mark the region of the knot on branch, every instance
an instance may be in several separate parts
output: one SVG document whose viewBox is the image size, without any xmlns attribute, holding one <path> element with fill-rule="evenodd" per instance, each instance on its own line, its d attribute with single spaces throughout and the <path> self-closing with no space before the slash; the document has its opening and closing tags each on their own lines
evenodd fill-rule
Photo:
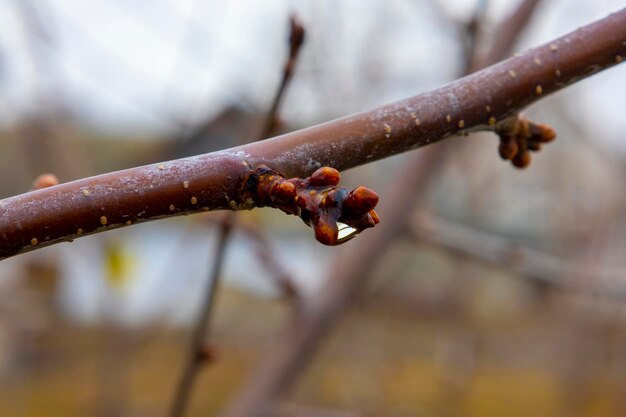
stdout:
<svg viewBox="0 0 626 417">
<path fill-rule="evenodd" d="M 504 120 L 496 127 L 495 132 L 500 136 L 499 154 L 505 160 L 510 160 L 515 167 L 520 168 L 525 168 L 530 164 L 531 160 L 530 152 L 537 152 L 541 150 L 543 144 L 551 142 L 556 138 L 556 133 L 553 128 L 545 124 L 534 123 L 525 116 L 520 113 L 510 118 Z"/>
<path fill-rule="evenodd" d="M 351 239 L 365 229 L 373 227 L 380 222 L 374 209 L 379 199 L 378 195 L 371 189 L 361 186 L 351 191 L 337 186 L 340 180 L 340 172 L 333 168 L 323 166 L 306 179 L 294 178 L 286 179 L 282 174 L 262 164 L 250 173 L 244 185 L 244 193 L 250 195 L 258 207 L 267 206 L 277 208 L 286 213 L 299 216 L 305 223 L 313 228 L 316 240 L 325 245 L 338 245 Z"/>
</svg>

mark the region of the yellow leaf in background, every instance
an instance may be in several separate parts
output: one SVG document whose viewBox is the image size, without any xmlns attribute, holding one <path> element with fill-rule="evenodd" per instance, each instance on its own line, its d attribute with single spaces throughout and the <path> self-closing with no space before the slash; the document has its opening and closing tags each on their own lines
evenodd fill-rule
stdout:
<svg viewBox="0 0 626 417">
<path fill-rule="evenodd" d="M 135 261 L 133 253 L 123 244 L 118 241 L 110 241 L 105 245 L 104 254 L 105 258 L 104 262 L 105 272 L 105 277 L 110 287 L 119 291 L 123 290 L 127 285 L 133 275 Z"/>
</svg>

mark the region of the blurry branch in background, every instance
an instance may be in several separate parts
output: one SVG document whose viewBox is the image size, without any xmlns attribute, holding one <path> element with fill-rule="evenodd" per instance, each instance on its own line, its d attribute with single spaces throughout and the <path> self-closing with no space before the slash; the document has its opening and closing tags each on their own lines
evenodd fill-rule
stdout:
<svg viewBox="0 0 626 417">
<path fill-rule="evenodd" d="M 214 309 L 214 302 L 222 273 L 222 268 L 227 245 L 236 221 L 235 213 L 230 212 L 221 218 L 219 226 L 219 236 L 213 258 L 213 265 L 208 278 L 208 285 L 193 328 L 193 332 L 180 381 L 177 385 L 175 394 L 168 417 L 179 417 L 183 416 L 188 406 L 195 379 L 202 367 L 211 357 L 208 342 L 210 331 L 211 313 Z M 262 129 L 259 133 L 259 138 L 266 138 L 270 136 L 278 122 L 278 109 L 293 73 L 297 58 L 305 37 L 305 32 L 304 28 L 295 15 L 290 17 L 289 53 L 284 67 L 281 81 L 275 94 L 265 122 Z M 285 292 L 292 296 L 296 295 L 295 286 L 290 282 L 285 274 L 280 274 L 278 281 Z M 265 252 L 260 252 L 266 265 L 269 265 L 278 271 L 279 268 Z M 260 239 L 261 235 L 257 233 L 251 236 L 256 239 Z"/>
<path fill-rule="evenodd" d="M 327 332 L 329 332 L 351 300 L 365 284 L 377 265 L 404 231 L 409 223 L 419 197 L 424 195 L 454 147 L 450 146 L 440 146 L 426 149 L 409 158 L 398 170 L 389 183 L 390 187 L 384 197 L 388 204 L 380 211 L 384 220 L 371 237 L 357 240 L 345 256 L 338 256 L 328 272 L 320 289 L 313 295 L 303 300 L 303 307 L 293 319 L 289 321 L 275 342 L 267 349 L 241 391 L 237 394 L 220 415 L 222 417 L 264 417 L 272 414 L 272 406 L 284 391 L 290 387 L 311 360 Z M 523 26 L 519 26 L 516 35 L 508 37 L 512 44 L 516 40 Z"/>
<path fill-rule="evenodd" d="M 541 0 L 525 0 L 520 2 L 516 10 L 512 13 L 498 25 L 494 31 L 494 36 L 490 37 L 492 43 L 486 54 L 477 53 L 472 55 L 467 70 L 467 74 L 481 69 L 498 61 L 509 55 L 517 39 L 519 34 L 531 18 L 537 6 Z"/>
<path fill-rule="evenodd" d="M 210 331 L 211 313 L 214 309 L 216 291 L 218 287 L 220 273 L 223 264 L 227 241 L 232 227 L 230 221 L 232 216 L 226 216 L 220 226 L 218 239 L 216 243 L 216 252 L 213 257 L 213 262 L 207 287 L 204 293 L 204 298 L 199 310 L 196 322 L 193 327 L 192 337 L 185 358 L 185 362 L 182 375 L 176 387 L 175 395 L 168 416 L 177 417 L 184 415 L 196 377 L 202 365 L 214 359 L 213 346 L 206 340 Z"/>
<path fill-rule="evenodd" d="M 282 292 L 284 296 L 290 299 L 296 299 L 300 297 L 292 276 L 282 264 L 278 258 L 279 253 L 273 250 L 271 244 L 256 223 L 246 222 L 239 222 L 238 227 L 254 244 L 257 257 L 261 263 L 273 279 Z"/>
<path fill-rule="evenodd" d="M 33 182 L 31 188 L 33 190 L 45 188 L 60 184 L 58 178 L 53 174 L 49 173 L 45 173 L 37 177 Z"/>
<path fill-rule="evenodd" d="M 262 139 L 268 138 L 274 132 L 279 120 L 279 107 L 282 101 L 286 89 L 292 77 L 301 47 L 305 39 L 305 30 L 297 16 L 293 15 L 290 19 L 289 52 L 288 57 L 283 68 L 282 78 L 278 88 L 276 91 L 264 125 L 259 136 Z"/>
<path fill-rule="evenodd" d="M 463 25 L 465 37 L 463 37 L 464 45 L 466 67 L 469 67 L 471 62 L 477 54 L 476 48 L 480 41 L 481 29 L 485 16 L 489 6 L 489 0 L 476 0 L 476 4 L 473 15 L 469 21 Z M 464 72 L 464 74 L 470 73 L 467 69 Z"/>
<path fill-rule="evenodd" d="M 385 106 L 268 140 L 213 153 L 101 175 L 31 192 L 0 201 L 0 259 L 87 235 L 150 220 L 211 210 L 226 209 L 236 210 L 253 208 L 257 190 L 248 188 L 246 183 L 254 169 L 264 164 L 286 176 L 306 176 L 321 166 L 331 166 L 343 170 L 387 157 L 462 134 L 479 130 L 493 131 L 500 124 L 537 100 L 623 61 L 626 51 L 626 8 L 587 26 L 582 27 L 558 39 L 520 54 L 433 91 Z"/>
<path fill-rule="evenodd" d="M 590 296 L 600 296 L 606 298 L 623 299 L 626 295 L 626 288 L 623 284 L 625 276 L 623 272 L 600 270 L 575 264 L 537 250 L 517 244 L 509 239 L 441 219 L 421 216 L 413 227 L 405 232 L 418 243 L 435 245 L 460 255 L 467 256 L 505 268 L 539 283 L 561 290 L 583 293 Z"/>
<path fill-rule="evenodd" d="M 275 407 L 273 411 L 272 417 L 374 417 L 372 414 L 359 412 L 350 410 L 343 410 L 326 408 L 312 407 L 305 407 L 297 404 L 289 403 L 282 403 Z"/>
</svg>

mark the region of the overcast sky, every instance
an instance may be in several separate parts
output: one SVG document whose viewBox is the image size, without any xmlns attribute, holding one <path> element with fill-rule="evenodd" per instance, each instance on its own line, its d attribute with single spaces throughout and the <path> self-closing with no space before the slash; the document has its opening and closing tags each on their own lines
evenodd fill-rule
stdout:
<svg viewBox="0 0 626 417">
<path fill-rule="evenodd" d="M 264 109 L 278 80 L 286 46 L 288 13 L 296 11 L 308 29 L 308 38 L 283 115 L 302 124 L 314 123 L 388 102 L 439 86 L 455 77 L 459 67 L 459 34 L 448 18 L 464 21 L 471 15 L 477 0 L 361 0 L 273 1 L 251 0 L 219 1 L 203 0 L 3 0 L 0 4 L 0 123 L 11 123 L 26 113 L 63 107 L 90 125 L 119 132 L 137 131 L 159 133 L 216 113 L 230 102 Z M 626 126 L 626 65 L 577 86 L 571 111 L 589 116 L 589 123 L 606 133 L 599 139 L 626 150 L 621 134 Z M 518 48 L 524 49 L 563 34 L 625 6 L 624 0 L 544 0 Z M 512 9 L 518 1 L 492 0 L 488 9 L 487 28 Z"/>
</svg>

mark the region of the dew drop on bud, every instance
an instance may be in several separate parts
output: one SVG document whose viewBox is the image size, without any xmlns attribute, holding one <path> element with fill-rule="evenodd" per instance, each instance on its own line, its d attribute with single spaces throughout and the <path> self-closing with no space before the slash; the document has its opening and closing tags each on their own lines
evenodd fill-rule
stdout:
<svg viewBox="0 0 626 417">
<path fill-rule="evenodd" d="M 358 230 L 346 224 L 339 222 L 337 223 L 338 229 L 338 234 L 336 244 L 340 244 L 345 242 L 357 236 L 359 232 Z"/>
</svg>

